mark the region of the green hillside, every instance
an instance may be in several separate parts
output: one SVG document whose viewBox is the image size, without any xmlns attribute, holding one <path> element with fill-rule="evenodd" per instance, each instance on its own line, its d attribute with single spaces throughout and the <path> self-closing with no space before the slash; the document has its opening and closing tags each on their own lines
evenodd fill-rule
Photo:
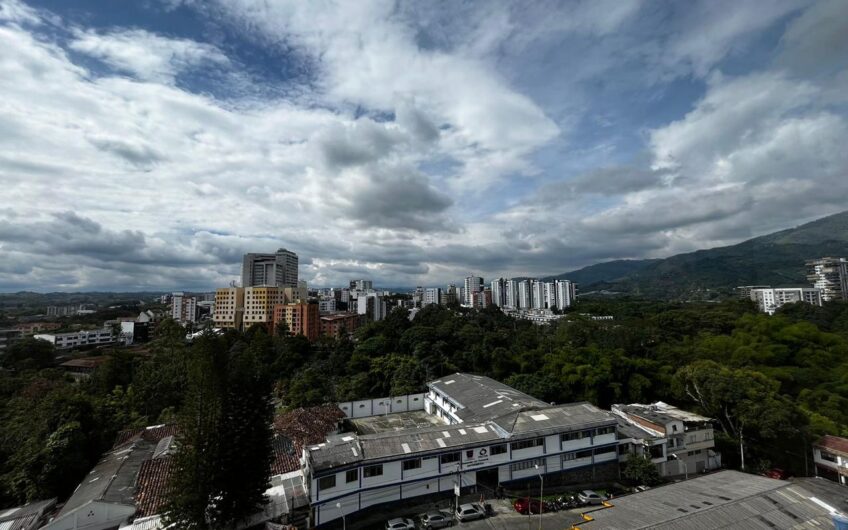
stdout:
<svg viewBox="0 0 848 530">
<path fill-rule="evenodd" d="M 635 270 L 629 271 L 616 270 L 616 266 L 609 266 L 611 274 L 604 276 L 600 273 L 594 281 L 589 271 L 598 272 L 600 267 L 617 263 L 613 262 L 591 266 L 562 276 L 578 282 L 582 292 L 605 290 L 655 298 L 712 298 L 733 293 L 733 289 L 739 285 L 765 284 L 775 286 L 806 285 L 804 262 L 809 259 L 826 256 L 848 257 L 848 212 L 841 212 L 798 227 L 751 239 L 735 245 L 676 255 L 665 259 L 624 262 Z M 582 275 L 590 279 L 582 281 L 575 279 Z"/>
</svg>

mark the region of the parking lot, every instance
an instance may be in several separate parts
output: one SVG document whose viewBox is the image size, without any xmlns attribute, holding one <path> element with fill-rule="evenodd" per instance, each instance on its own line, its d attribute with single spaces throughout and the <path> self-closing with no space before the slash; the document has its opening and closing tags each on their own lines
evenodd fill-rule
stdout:
<svg viewBox="0 0 848 530">
<path fill-rule="evenodd" d="M 526 528 L 530 530 L 540 529 L 540 518 L 538 514 L 528 516 L 517 513 L 508 499 L 498 500 L 489 498 L 486 503 L 490 503 L 496 513 L 492 516 L 473 521 L 455 523 L 452 528 L 462 530 L 486 530 L 490 529 L 501 530 Z M 541 528 L 548 530 L 560 530 L 570 528 L 572 524 L 577 524 L 585 522 L 579 513 L 584 510 L 576 509 L 569 511 L 562 511 L 543 514 L 541 520 Z M 420 512 L 410 510 L 403 514 L 385 514 L 382 518 L 374 517 L 367 521 L 358 521 L 346 526 L 351 529 L 364 529 L 373 530 L 384 529 L 386 520 L 390 517 L 402 517 L 412 519 L 417 525 Z M 439 508 L 450 513 L 450 510 L 444 507 Z"/>
</svg>

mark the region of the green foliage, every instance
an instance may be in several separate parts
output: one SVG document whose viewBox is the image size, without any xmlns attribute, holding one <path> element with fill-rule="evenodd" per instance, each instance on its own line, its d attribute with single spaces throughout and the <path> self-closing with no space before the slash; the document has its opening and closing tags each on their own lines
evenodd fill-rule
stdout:
<svg viewBox="0 0 848 530">
<path fill-rule="evenodd" d="M 0 360 L 0 366 L 18 370 L 34 370 L 47 368 L 53 365 L 55 358 L 54 346 L 49 342 L 42 340 L 29 337 L 14 343 L 10 346 Z"/>
<path fill-rule="evenodd" d="M 648 456 L 630 453 L 626 460 L 622 474 L 626 479 L 637 485 L 643 485 L 654 486 L 658 484 L 662 481 L 657 467 Z"/>
</svg>

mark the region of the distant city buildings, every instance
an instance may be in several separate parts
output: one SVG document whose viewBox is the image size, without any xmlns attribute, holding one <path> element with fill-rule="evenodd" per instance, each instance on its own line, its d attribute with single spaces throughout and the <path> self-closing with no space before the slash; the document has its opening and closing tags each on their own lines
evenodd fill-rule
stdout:
<svg viewBox="0 0 848 530">
<path fill-rule="evenodd" d="M 438 305 L 442 303 L 442 288 L 427 288 L 423 294 L 422 306 L 433 305 Z"/>
<path fill-rule="evenodd" d="M 822 289 L 801 287 L 785 287 L 783 288 L 751 288 L 750 293 L 751 299 L 756 302 L 760 311 L 767 313 L 771 315 L 780 307 L 786 304 L 798 302 L 802 302 L 820 306 L 822 305 Z"/>
<path fill-rule="evenodd" d="M 242 269 L 242 287 L 266 286 L 283 287 L 298 287 L 298 254 L 280 247 L 275 254 L 248 253 L 244 255 Z"/>
<path fill-rule="evenodd" d="M 22 339 L 23 335 L 22 331 L 15 329 L 0 329 L 0 356 L 13 344 L 19 340 Z"/>
<path fill-rule="evenodd" d="M 464 292 L 463 304 L 467 306 L 474 306 L 474 302 L 473 298 L 475 293 L 483 290 L 483 277 L 469 276 L 465 278 L 463 294 Z"/>
<path fill-rule="evenodd" d="M 373 290 L 373 282 L 370 280 L 358 279 L 360 280 L 353 280 L 349 282 L 349 286 L 351 291 L 368 291 Z"/>
<path fill-rule="evenodd" d="M 356 313 L 344 312 L 326 315 L 320 315 L 320 334 L 326 336 L 337 337 L 348 336 L 354 332 L 361 324 L 363 316 Z"/>
<path fill-rule="evenodd" d="M 844 258 L 823 257 L 823 258 L 806 261 L 807 273 L 807 278 L 813 287 L 821 290 L 821 296 L 823 301 L 848 300 L 848 261 Z"/>
<path fill-rule="evenodd" d="M 96 330 L 88 330 L 64 333 L 44 334 L 35 334 L 34 338 L 49 342 L 57 349 L 68 349 L 85 346 L 96 346 L 115 342 L 117 338 L 112 329 L 106 328 Z"/>
<path fill-rule="evenodd" d="M 244 313 L 244 303 L 245 289 L 240 287 L 229 287 L 227 288 L 220 288 L 216 290 L 214 311 L 213 316 L 213 325 L 218 328 L 242 330 L 242 325 Z"/>
<path fill-rule="evenodd" d="M 319 304 L 306 301 L 300 301 L 291 303 L 278 305 L 274 307 L 273 320 L 273 325 L 272 329 L 276 330 L 280 324 L 284 324 L 291 335 L 302 335 L 311 341 L 317 340 L 320 333 L 319 308 Z"/>
</svg>

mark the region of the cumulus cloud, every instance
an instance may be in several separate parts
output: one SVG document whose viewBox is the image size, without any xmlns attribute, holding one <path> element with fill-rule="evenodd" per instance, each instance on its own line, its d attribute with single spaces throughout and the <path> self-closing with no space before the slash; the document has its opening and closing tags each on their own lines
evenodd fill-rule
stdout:
<svg viewBox="0 0 848 530">
<path fill-rule="evenodd" d="M 100 60 L 119 72 L 130 74 L 142 80 L 173 83 L 177 75 L 186 70 L 202 66 L 209 67 L 228 65 L 228 58 L 214 46 L 185 39 L 167 38 L 144 30 L 134 29 L 99 33 L 95 31 L 77 30 L 74 40 L 70 44 L 70 48 Z"/>
<path fill-rule="evenodd" d="M 300 253 L 303 277 L 320 285 L 342 284 L 353 275 L 371 277 L 383 285 L 435 284 L 458 280 L 472 271 L 486 276 L 552 274 L 604 259 L 656 256 L 727 243 L 843 209 L 848 183 L 843 85 L 848 86 L 840 53 L 824 55 L 829 42 L 841 47 L 840 3 L 695 3 L 685 11 L 635 2 L 515 3 L 405 4 L 383 1 L 329 4 L 243 0 L 167 2 L 163 7 L 193 13 L 215 31 L 214 43 L 146 28 L 90 26 L 11 0 L 0 0 L 0 260 L 0 289 L 207 289 L 237 278 L 241 253 L 287 247 Z M 261 68 L 286 71 L 247 97 L 240 87 L 218 86 L 216 92 L 191 89 L 199 71 L 218 70 L 245 83 Z M 763 32 L 778 31 L 784 21 L 787 29 L 776 48 L 758 48 L 758 62 L 740 65 L 740 56 L 764 42 Z M 268 56 L 246 67 L 257 47 Z"/>
</svg>

